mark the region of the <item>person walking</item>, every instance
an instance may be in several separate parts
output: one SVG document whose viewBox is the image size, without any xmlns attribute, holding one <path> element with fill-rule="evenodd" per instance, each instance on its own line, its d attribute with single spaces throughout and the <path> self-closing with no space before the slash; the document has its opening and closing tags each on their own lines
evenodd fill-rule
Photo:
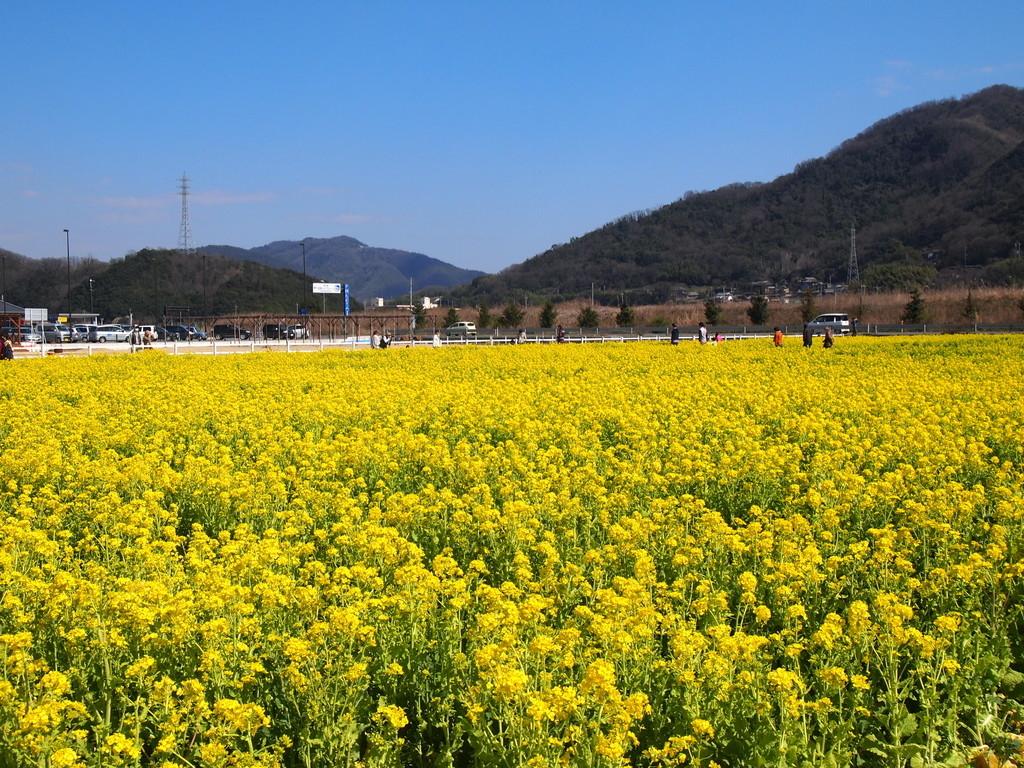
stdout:
<svg viewBox="0 0 1024 768">
<path fill-rule="evenodd" d="M 811 348 L 813 345 L 813 335 L 809 323 L 804 323 L 802 335 L 803 347 L 806 348 Z"/>
<path fill-rule="evenodd" d="M 671 325 L 670 336 L 672 346 L 673 345 L 678 345 L 679 341 L 679 330 L 677 325 L 674 321 Z"/>
<path fill-rule="evenodd" d="M 566 341 L 564 329 L 562 325 L 558 323 L 556 330 L 556 343 L 565 343 Z"/>
<path fill-rule="evenodd" d="M 14 359 L 14 355 L 13 344 L 10 337 L 5 335 L 0 338 L 0 360 L 10 361 Z"/>
<path fill-rule="evenodd" d="M 783 346 L 783 333 L 780 327 L 776 326 L 774 329 L 773 338 L 773 342 L 774 346 L 779 348 Z"/>
<path fill-rule="evenodd" d="M 432 343 L 433 348 L 441 348 L 441 338 L 438 330 L 435 329 L 433 334 Z"/>
<path fill-rule="evenodd" d="M 823 348 L 828 349 L 832 348 L 834 341 L 832 329 L 831 327 L 826 327 L 823 340 Z"/>
<path fill-rule="evenodd" d="M 698 340 L 701 345 L 708 343 L 708 330 L 704 322 L 700 322 L 698 332 Z"/>
<path fill-rule="evenodd" d="M 380 348 L 381 336 L 378 330 L 373 330 L 370 337 L 370 345 L 371 349 L 375 349 Z"/>
</svg>

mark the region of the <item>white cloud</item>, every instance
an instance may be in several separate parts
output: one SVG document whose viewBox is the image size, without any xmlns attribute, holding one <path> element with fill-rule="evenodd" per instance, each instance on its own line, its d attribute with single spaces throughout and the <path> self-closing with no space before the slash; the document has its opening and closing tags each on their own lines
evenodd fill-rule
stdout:
<svg viewBox="0 0 1024 768">
<path fill-rule="evenodd" d="M 883 75 L 874 78 L 874 85 L 876 94 L 882 97 L 887 97 L 891 95 L 896 91 L 901 89 L 902 87 L 896 78 L 891 75 Z"/>
</svg>

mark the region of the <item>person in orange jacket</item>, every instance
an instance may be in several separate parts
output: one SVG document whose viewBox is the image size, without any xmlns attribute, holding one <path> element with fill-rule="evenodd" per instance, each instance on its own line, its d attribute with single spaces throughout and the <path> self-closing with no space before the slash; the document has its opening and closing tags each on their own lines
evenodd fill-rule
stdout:
<svg viewBox="0 0 1024 768">
<path fill-rule="evenodd" d="M 783 344 L 783 332 L 777 325 L 774 329 L 773 342 L 775 347 L 781 347 Z"/>
</svg>

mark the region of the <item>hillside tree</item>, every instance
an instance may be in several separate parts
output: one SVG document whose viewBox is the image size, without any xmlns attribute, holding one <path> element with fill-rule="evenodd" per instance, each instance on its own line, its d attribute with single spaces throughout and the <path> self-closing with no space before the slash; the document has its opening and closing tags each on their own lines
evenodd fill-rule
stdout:
<svg viewBox="0 0 1024 768">
<path fill-rule="evenodd" d="M 965 319 L 972 323 L 978 323 L 979 309 L 977 303 L 974 299 L 972 289 L 969 288 L 962 313 Z"/>
<path fill-rule="evenodd" d="M 482 302 L 478 308 L 477 327 L 480 329 L 485 329 L 491 327 L 493 324 L 493 317 L 486 302 Z"/>
<path fill-rule="evenodd" d="M 764 325 L 768 322 L 769 314 L 768 299 L 764 296 L 754 296 L 751 300 L 746 312 L 751 322 L 755 325 Z"/>
<path fill-rule="evenodd" d="M 616 316 L 615 321 L 619 327 L 628 327 L 633 325 L 634 321 L 634 313 L 631 307 L 625 304 L 623 304 Z"/>
<path fill-rule="evenodd" d="M 414 301 L 412 311 L 414 328 L 418 329 L 422 329 L 427 325 L 428 319 L 427 313 L 422 303 L 415 303 Z"/>
<path fill-rule="evenodd" d="M 444 322 L 446 327 L 455 325 L 456 323 L 460 322 L 460 318 L 458 310 L 454 307 L 450 307 L 447 312 Z"/>
<path fill-rule="evenodd" d="M 513 301 L 510 301 L 505 307 L 499 319 L 500 326 L 507 328 L 518 327 L 522 322 L 524 317 L 524 313 L 521 307 Z"/>
<path fill-rule="evenodd" d="M 914 290 L 911 294 L 911 298 L 905 306 L 901 316 L 901 321 L 908 324 L 921 324 L 925 322 L 925 302 L 919 290 Z"/>
<path fill-rule="evenodd" d="M 556 322 L 557 316 L 554 304 L 549 300 L 544 305 L 541 312 L 539 320 L 540 327 L 545 328 L 553 328 Z"/>
<path fill-rule="evenodd" d="M 717 325 L 721 317 L 722 311 L 720 304 L 713 299 L 708 299 L 704 304 L 704 315 L 706 322 L 710 325 Z"/>
<path fill-rule="evenodd" d="M 816 315 L 816 307 L 813 293 L 808 288 L 801 294 L 801 306 L 800 308 L 801 318 L 804 323 L 810 322 Z"/>
<path fill-rule="evenodd" d="M 590 306 L 585 306 L 579 313 L 577 317 L 577 325 L 582 328 L 596 328 L 599 323 L 599 318 L 598 314 L 594 308 Z"/>
</svg>

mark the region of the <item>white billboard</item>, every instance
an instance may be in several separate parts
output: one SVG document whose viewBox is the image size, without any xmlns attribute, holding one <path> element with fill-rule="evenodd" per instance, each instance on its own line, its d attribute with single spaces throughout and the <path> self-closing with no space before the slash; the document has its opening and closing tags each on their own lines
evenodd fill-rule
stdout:
<svg viewBox="0 0 1024 768">
<path fill-rule="evenodd" d="M 324 283 L 314 282 L 312 285 L 312 292 L 315 294 L 340 294 L 342 291 L 342 283 Z"/>
</svg>

